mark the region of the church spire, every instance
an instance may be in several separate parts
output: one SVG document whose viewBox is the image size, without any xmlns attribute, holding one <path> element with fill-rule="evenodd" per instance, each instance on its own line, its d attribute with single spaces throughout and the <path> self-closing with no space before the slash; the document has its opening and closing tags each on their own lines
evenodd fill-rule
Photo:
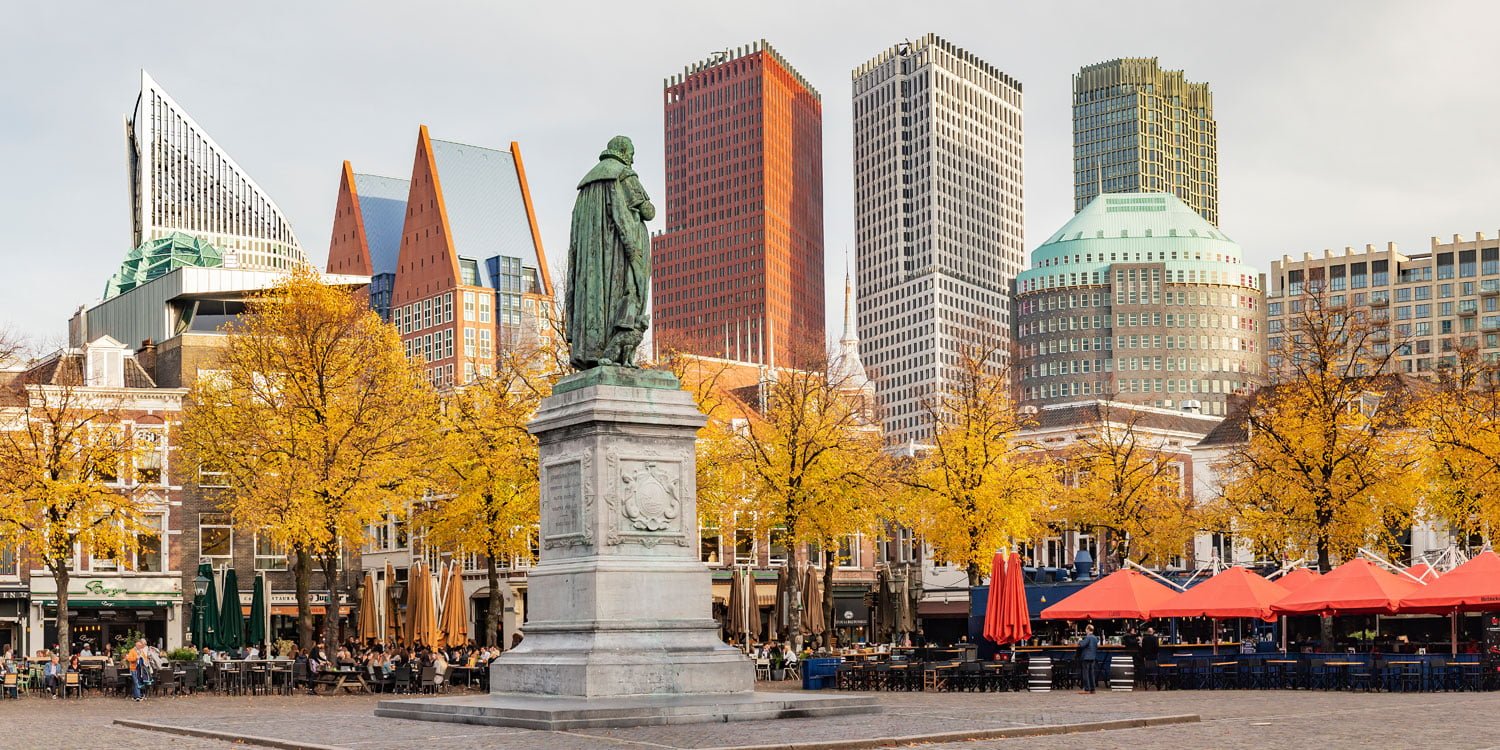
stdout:
<svg viewBox="0 0 1500 750">
<path fill-rule="evenodd" d="M 858 343 L 858 337 L 854 319 L 853 296 L 853 290 L 848 262 L 846 257 L 846 268 L 844 302 L 844 313 L 843 334 L 840 340 L 840 344 Z"/>
</svg>

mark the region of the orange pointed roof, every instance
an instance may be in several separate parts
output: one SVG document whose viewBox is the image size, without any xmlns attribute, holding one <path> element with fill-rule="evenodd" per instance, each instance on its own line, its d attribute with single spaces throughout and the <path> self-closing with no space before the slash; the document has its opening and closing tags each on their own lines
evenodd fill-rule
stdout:
<svg viewBox="0 0 1500 750">
<path fill-rule="evenodd" d="M 1296 568 L 1272 581 L 1290 593 L 1320 578 L 1322 574 L 1315 570 L 1308 568 Z"/>
<path fill-rule="evenodd" d="M 1243 567 L 1230 567 L 1180 594 L 1163 606 L 1153 610 L 1153 617 L 1253 618 L 1273 621 L 1276 616 L 1271 609 L 1271 605 L 1289 595 L 1288 590 Z"/>
<path fill-rule="evenodd" d="M 1448 613 L 1456 611 L 1500 611 L 1500 556 L 1492 551 L 1485 551 L 1426 585 L 1402 598 L 1399 603 L 1399 613 Z"/>
<path fill-rule="evenodd" d="M 1394 575 L 1361 558 L 1357 558 L 1342 565 L 1318 579 L 1298 589 L 1271 606 L 1277 614 L 1393 614 L 1400 600 L 1422 588 L 1421 584 L 1403 576 Z"/>
<path fill-rule="evenodd" d="M 1041 619 L 1081 620 L 1086 619 L 1150 619 L 1156 616 L 1155 610 L 1173 599 L 1179 593 L 1154 581 L 1137 571 L 1125 569 L 1117 571 L 1076 592 L 1041 612 Z"/>
</svg>

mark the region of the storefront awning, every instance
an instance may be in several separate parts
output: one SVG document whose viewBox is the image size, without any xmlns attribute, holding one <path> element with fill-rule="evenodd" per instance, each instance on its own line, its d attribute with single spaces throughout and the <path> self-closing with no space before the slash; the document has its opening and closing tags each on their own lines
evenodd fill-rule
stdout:
<svg viewBox="0 0 1500 750">
<path fill-rule="evenodd" d="M 270 615 L 289 616 L 294 617 L 298 615 L 298 608 L 294 605 L 276 605 L 271 607 Z M 315 615 L 323 615 L 325 612 L 325 605 L 321 604 L 315 604 L 310 606 L 311 613 Z M 343 605 L 339 607 L 341 616 L 349 615 L 353 609 L 347 605 Z M 250 607 L 242 607 L 243 611 L 248 614 Z"/>
</svg>

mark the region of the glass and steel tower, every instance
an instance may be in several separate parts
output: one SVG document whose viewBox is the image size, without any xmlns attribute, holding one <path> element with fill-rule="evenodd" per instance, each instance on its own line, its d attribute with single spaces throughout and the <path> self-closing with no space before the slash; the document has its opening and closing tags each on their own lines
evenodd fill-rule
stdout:
<svg viewBox="0 0 1500 750">
<path fill-rule="evenodd" d="M 1217 143 L 1212 94 L 1207 83 L 1187 82 L 1183 70 L 1162 70 L 1156 58 L 1125 58 L 1085 66 L 1073 79 L 1073 126 L 1075 182 L 1075 213 L 1088 205 L 1099 193 L 1163 192 L 1175 195 L 1211 224 L 1219 224 Z"/>
<path fill-rule="evenodd" d="M 274 202 L 218 144 L 143 70 L 141 90 L 133 114 L 127 117 L 126 128 L 133 226 L 132 247 L 180 233 L 206 240 L 223 255 L 223 266 L 255 270 L 286 270 L 309 263 L 288 222 Z"/>
<path fill-rule="evenodd" d="M 874 375 L 885 435 L 893 446 L 928 439 L 930 430 L 924 402 L 944 388 L 955 355 L 965 346 L 984 342 L 996 347 L 995 368 L 1004 368 L 1011 330 L 1010 288 L 1023 263 L 1022 96 L 1020 83 L 984 60 L 932 34 L 887 49 L 853 71 L 854 140 L 858 329 L 864 361 Z"/>
</svg>

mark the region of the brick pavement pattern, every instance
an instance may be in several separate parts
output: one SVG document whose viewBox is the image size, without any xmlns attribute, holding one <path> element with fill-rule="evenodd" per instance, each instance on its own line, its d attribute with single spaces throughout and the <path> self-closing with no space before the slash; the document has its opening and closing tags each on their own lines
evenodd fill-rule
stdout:
<svg viewBox="0 0 1500 750">
<path fill-rule="evenodd" d="M 1500 694 L 1379 694 L 1270 691 L 1180 692 L 1016 694 L 918 693 L 881 694 L 887 713 L 871 716 L 557 732 L 467 726 L 375 718 L 371 713 L 376 697 L 242 697 L 196 696 L 136 703 L 116 698 L 89 697 L 81 701 L 22 700 L 0 702 L 0 720 L 8 747 L 92 748 L 228 748 L 242 745 L 128 729 L 111 724 L 121 718 L 316 743 L 354 750 L 392 750 L 421 746 L 456 750 L 542 748 L 548 750 L 658 748 L 712 748 L 850 739 L 860 737 L 900 737 L 965 728 L 1064 723 L 1137 716 L 1197 713 L 1202 723 L 1053 736 L 1039 739 L 984 740 L 922 746 L 934 750 L 1005 750 L 1043 745 L 1051 750 L 1169 749 L 1274 747 L 1280 750 L 1350 750 L 1374 747 L 1440 747 L 1449 750 L 1500 750 Z"/>
</svg>

